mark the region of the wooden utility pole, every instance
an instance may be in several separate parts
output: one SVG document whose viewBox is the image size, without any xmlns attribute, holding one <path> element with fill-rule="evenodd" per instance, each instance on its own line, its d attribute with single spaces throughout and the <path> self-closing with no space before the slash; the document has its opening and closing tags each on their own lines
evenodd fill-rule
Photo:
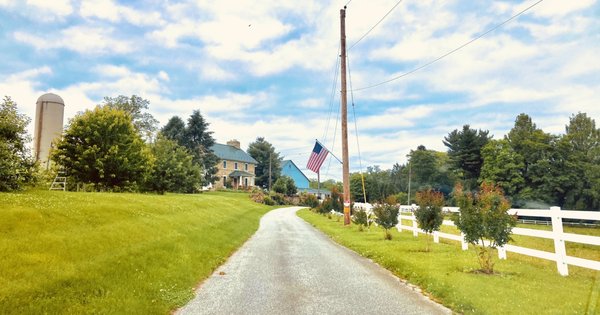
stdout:
<svg viewBox="0 0 600 315">
<path fill-rule="evenodd" d="M 347 98 L 346 75 L 346 46 L 345 23 L 345 12 L 346 6 L 340 10 L 341 34 L 341 111 L 342 143 L 343 177 L 343 188 L 344 210 L 344 225 L 350 225 L 350 201 L 349 178 L 349 164 L 348 143 L 347 120 Z"/>
</svg>

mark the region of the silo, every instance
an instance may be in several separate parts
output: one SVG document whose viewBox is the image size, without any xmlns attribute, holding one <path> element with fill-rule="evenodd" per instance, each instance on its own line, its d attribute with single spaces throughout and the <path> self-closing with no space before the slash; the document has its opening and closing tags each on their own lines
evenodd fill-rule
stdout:
<svg viewBox="0 0 600 315">
<path fill-rule="evenodd" d="M 58 95 L 51 93 L 46 93 L 38 98 L 36 105 L 36 112 L 34 136 L 34 155 L 37 161 L 39 161 L 40 165 L 43 169 L 48 169 L 50 165 L 49 154 L 54 139 L 59 138 L 62 134 L 63 129 L 64 103 L 63 99 Z"/>
</svg>

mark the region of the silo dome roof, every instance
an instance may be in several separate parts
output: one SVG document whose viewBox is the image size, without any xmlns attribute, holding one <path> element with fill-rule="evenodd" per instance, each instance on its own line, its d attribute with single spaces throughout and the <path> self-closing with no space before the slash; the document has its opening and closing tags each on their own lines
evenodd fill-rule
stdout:
<svg viewBox="0 0 600 315">
<path fill-rule="evenodd" d="M 64 106 L 64 102 L 63 99 L 59 96 L 55 94 L 51 93 L 47 93 L 42 95 L 38 98 L 36 103 L 45 102 L 49 102 L 63 104 Z"/>
</svg>

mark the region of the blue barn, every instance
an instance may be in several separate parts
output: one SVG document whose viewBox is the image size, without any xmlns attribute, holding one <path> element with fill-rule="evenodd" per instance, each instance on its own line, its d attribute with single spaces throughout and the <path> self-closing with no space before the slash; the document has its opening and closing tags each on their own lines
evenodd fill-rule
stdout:
<svg viewBox="0 0 600 315">
<path fill-rule="evenodd" d="M 309 180 L 303 173 L 295 164 L 292 160 L 286 160 L 282 162 L 281 176 L 287 176 L 292 178 L 296 186 L 299 190 L 308 189 L 309 187 Z"/>
</svg>

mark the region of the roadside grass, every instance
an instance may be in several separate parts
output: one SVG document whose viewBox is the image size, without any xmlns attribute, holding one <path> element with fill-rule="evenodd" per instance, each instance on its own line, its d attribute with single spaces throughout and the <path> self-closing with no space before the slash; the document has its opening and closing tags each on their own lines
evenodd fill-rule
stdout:
<svg viewBox="0 0 600 315">
<path fill-rule="evenodd" d="M 335 241 L 378 263 L 398 276 L 420 287 L 433 299 L 460 313 L 489 314 L 600 314 L 600 272 L 587 269 L 569 266 L 569 276 L 563 277 L 559 275 L 554 262 L 516 254 L 508 253 L 508 260 L 496 260 L 495 275 L 486 275 L 475 272 L 479 268 L 475 251 L 471 248 L 467 251 L 462 251 L 459 242 L 441 239 L 439 244 L 431 242 L 432 250 L 425 253 L 426 236 L 420 233 L 418 238 L 414 238 L 411 231 L 398 232 L 392 228 L 393 240 L 384 242 L 382 229 L 377 226 L 360 233 L 355 225 L 348 227 L 308 210 L 299 210 L 299 216 L 328 235 Z"/>
<path fill-rule="evenodd" d="M 29 191 L 20 193 L 0 193 L 0 314 L 68 314 L 91 313 L 114 314 L 167 314 L 193 298 L 193 289 L 220 265 L 247 239 L 257 230 L 260 217 L 272 208 L 252 202 L 246 194 L 219 192 L 190 195 L 172 194 L 162 195 Z"/>
</svg>

